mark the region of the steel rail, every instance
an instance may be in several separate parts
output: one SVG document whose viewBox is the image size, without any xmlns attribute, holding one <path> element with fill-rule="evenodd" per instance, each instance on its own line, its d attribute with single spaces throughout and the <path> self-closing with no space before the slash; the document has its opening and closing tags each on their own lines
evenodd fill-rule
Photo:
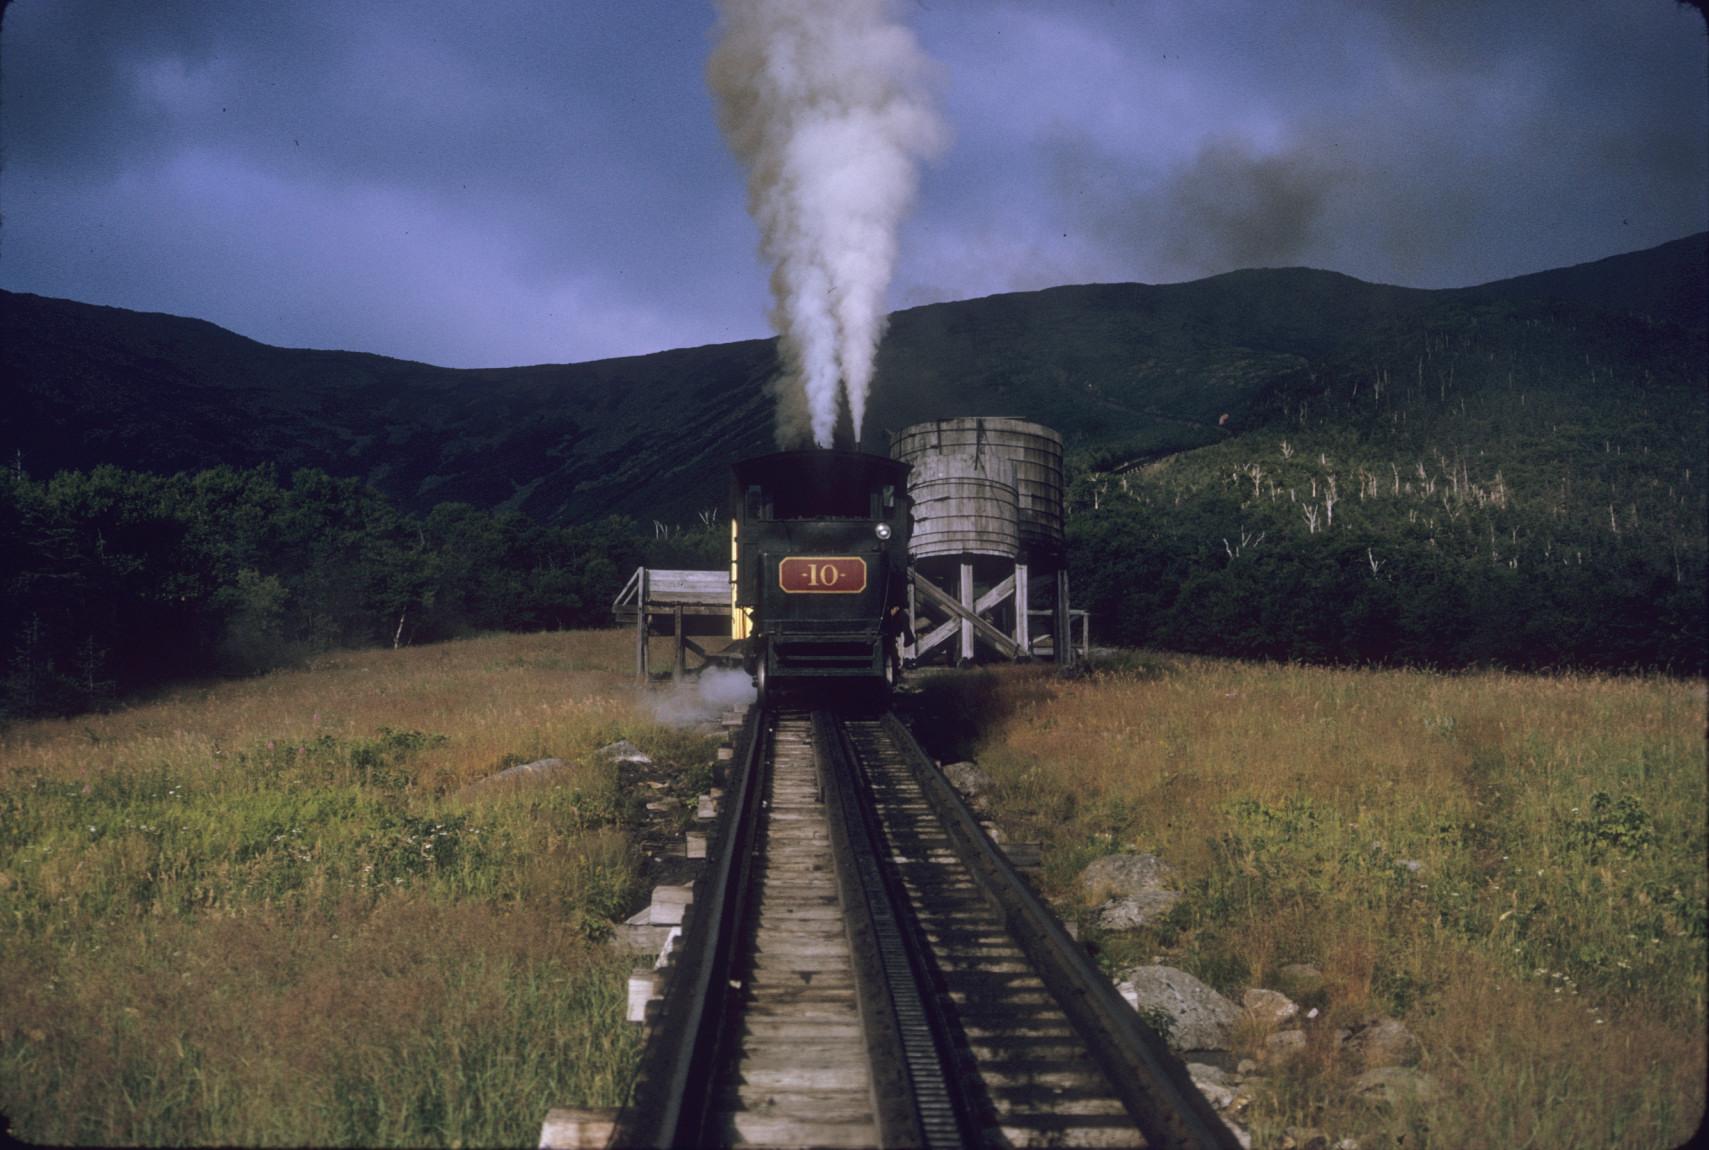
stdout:
<svg viewBox="0 0 1709 1150">
<path fill-rule="evenodd" d="M 744 723 L 727 805 L 709 847 L 709 866 L 675 953 L 677 958 L 628 1104 L 620 1113 L 609 1144 L 621 1147 L 687 1147 L 707 1145 L 722 1051 L 727 1047 L 735 997 L 732 976 L 747 915 L 772 714 L 755 705 Z"/>
<path fill-rule="evenodd" d="M 944 1016 L 927 943 L 891 853 L 860 750 L 845 723 L 825 712 L 814 712 L 812 738 L 850 944 L 881 1145 L 946 1146 L 979 1141 L 982 1133 L 951 1035 L 956 1024 Z M 762 859 L 762 812 L 776 724 L 775 711 L 755 706 L 743 727 L 725 809 L 649 1042 L 629 1104 L 620 1112 L 610 1145 L 656 1147 L 709 1145 L 721 1138 L 718 1092 L 741 1033 L 741 962 Z M 1231 1149 L 1239 1144 L 1159 1037 L 1148 1028 L 988 839 L 972 813 L 893 713 L 875 724 L 926 801 L 930 815 L 967 871 L 979 898 L 990 906 L 1072 1026 L 1118 1101 L 1151 1146 Z"/>
<path fill-rule="evenodd" d="M 973 1119 L 954 1084 L 950 1067 L 952 1038 L 930 987 L 930 973 L 919 960 L 925 949 L 909 912 L 907 895 L 884 864 L 883 836 L 859 773 L 859 756 L 837 716 L 821 709 L 813 717 L 824 795 L 852 948 L 856 957 L 857 986 L 867 1035 L 882 1146 L 921 1146 L 949 1150 L 976 1141 Z"/>
<path fill-rule="evenodd" d="M 1150 1146 L 1164 1148 L 1236 1150 L 1240 1144 L 1191 1080 L 1184 1066 L 1120 995 L 1082 947 L 1072 939 L 983 832 L 972 812 L 893 712 L 880 720 L 986 899 L 1002 917 L 1015 940 L 1067 1014 Z"/>
</svg>

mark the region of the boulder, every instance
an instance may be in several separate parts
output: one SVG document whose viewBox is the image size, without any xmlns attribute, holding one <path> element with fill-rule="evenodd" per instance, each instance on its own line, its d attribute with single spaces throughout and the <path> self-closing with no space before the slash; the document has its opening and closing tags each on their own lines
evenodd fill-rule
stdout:
<svg viewBox="0 0 1709 1150">
<path fill-rule="evenodd" d="M 1299 1014 L 1299 1006 L 1281 992 L 1261 988 L 1250 988 L 1243 993 L 1242 1004 L 1248 1015 L 1263 1026 L 1274 1027 Z"/>
<path fill-rule="evenodd" d="M 1273 1065 L 1285 1065 L 1305 1055 L 1307 1048 L 1307 1037 L 1304 1031 L 1299 1029 L 1287 1029 L 1272 1034 L 1265 1037 L 1263 1057 L 1266 1063 Z"/>
<path fill-rule="evenodd" d="M 1155 855 L 1125 853 L 1105 856 L 1095 860 L 1084 869 L 1078 879 L 1079 888 L 1087 902 L 1095 904 L 1094 921 L 1103 928 L 1113 930 L 1131 930 L 1163 916 L 1180 901 L 1181 895 L 1173 889 L 1175 871 Z"/>
<path fill-rule="evenodd" d="M 1184 971 L 1160 965 L 1138 967 L 1128 971 L 1117 988 L 1142 1016 L 1160 1016 L 1168 1046 L 1177 1051 L 1225 1051 L 1231 1048 L 1234 1030 L 1240 1018 L 1240 1008 L 1216 991 Z"/>
<path fill-rule="evenodd" d="M 1194 1061 L 1185 1064 L 1190 1077 L 1198 1084 L 1209 1083 L 1222 1086 L 1231 1086 L 1235 1084 L 1234 1078 L 1225 1070 L 1213 1064 Z"/>
<path fill-rule="evenodd" d="M 1208 1081 L 1200 1080 L 1195 1078 L 1193 1083 L 1214 1109 L 1220 1111 L 1228 1109 L 1234 1101 L 1235 1093 L 1230 1087 Z"/>
<path fill-rule="evenodd" d="M 1122 853 L 1103 856 L 1094 860 L 1082 871 L 1077 881 L 1087 902 L 1098 903 L 1108 898 L 1134 895 L 1147 891 L 1173 888 L 1175 876 L 1175 870 L 1153 854 Z"/>
<path fill-rule="evenodd" d="M 964 761 L 945 765 L 942 770 L 947 780 L 974 806 L 983 809 L 993 785 L 990 776 L 974 763 Z"/>
<path fill-rule="evenodd" d="M 1364 1071 L 1385 1067 L 1408 1067 L 1417 1065 L 1422 1055 L 1422 1046 L 1414 1034 L 1396 1019 L 1372 1015 L 1351 1028 L 1338 1032 L 1337 1037 L 1342 1056 L 1356 1069 Z"/>
<path fill-rule="evenodd" d="M 1394 1104 L 1410 1102 L 1430 1102 L 1440 1094 L 1436 1079 L 1414 1068 L 1399 1066 L 1384 1066 L 1367 1070 L 1356 1077 L 1350 1086 L 1353 1096 L 1367 1102 Z"/>
<path fill-rule="evenodd" d="M 1178 903 L 1181 897 L 1177 892 L 1159 889 L 1123 897 L 1112 897 L 1101 904 L 1093 911 L 1096 925 L 1108 930 L 1131 930 L 1162 917 Z"/>
<path fill-rule="evenodd" d="M 569 764 L 561 758 L 551 757 L 522 764 L 514 765 L 478 781 L 475 786 L 496 782 L 511 782 L 544 777 L 565 769 Z"/>
<path fill-rule="evenodd" d="M 1316 966 L 1308 963 L 1296 963 L 1280 967 L 1272 981 L 1276 989 L 1296 1002 L 1322 997 L 1326 989 L 1326 978 Z"/>
<path fill-rule="evenodd" d="M 598 754 L 607 761 L 638 764 L 651 764 L 653 760 L 627 739 L 622 739 L 600 748 Z"/>
</svg>

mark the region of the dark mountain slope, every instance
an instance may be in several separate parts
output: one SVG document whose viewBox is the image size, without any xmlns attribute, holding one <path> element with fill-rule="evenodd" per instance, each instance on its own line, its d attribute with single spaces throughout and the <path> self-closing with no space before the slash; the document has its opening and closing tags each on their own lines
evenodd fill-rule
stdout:
<svg viewBox="0 0 1709 1150">
<path fill-rule="evenodd" d="M 442 500 L 514 507 L 546 521 L 577 521 L 614 511 L 681 523 L 722 500 L 728 460 L 770 446 L 774 342 L 750 341 L 575 365 L 460 371 L 363 354 L 271 348 L 202 322 L 4 292 L 0 297 L 0 366 L 7 400 L 0 412 L 0 448 L 35 475 L 108 463 L 148 472 L 273 461 L 282 471 L 311 466 L 373 482 L 406 509 L 423 510 Z M 1410 371 L 1433 333 L 1480 325 L 1481 338 L 1546 346 L 1549 361 L 1667 358 L 1697 337 L 1677 321 L 1704 313 L 1703 235 L 1645 252 L 1472 289 L 1428 291 L 1373 285 L 1331 273 L 1296 268 L 1238 272 L 1188 284 L 1076 286 L 922 307 L 895 314 L 881 350 L 864 445 L 882 451 L 885 431 L 923 419 L 972 414 L 1013 414 L 1054 425 L 1080 457 L 1130 463 L 1229 440 L 1296 415 L 1326 380 L 1370 369 Z M 1669 321 L 1629 330 L 1631 312 Z"/>
<path fill-rule="evenodd" d="M 1508 299 L 1526 298 L 1567 300 L 1605 311 L 1622 312 L 1699 330 L 1709 325 L 1709 248 L 1703 234 L 1677 240 L 1639 253 L 1611 257 L 1589 263 L 1494 282 L 1470 291 L 1477 296 Z"/>
<path fill-rule="evenodd" d="M 356 353 L 283 349 L 262 345 L 199 321 L 7 293 L 0 297 L 0 360 L 8 400 L 0 417 L 0 440 L 35 475 L 110 463 L 136 470 L 169 472 L 227 463 L 243 467 L 270 461 L 286 473 L 303 466 L 366 479 L 409 508 L 423 510 L 442 500 L 518 506 L 544 519 L 576 519 L 613 511 L 652 513 L 651 487 L 687 467 L 705 474 L 725 466 L 724 457 L 701 458 L 733 441 L 751 447 L 768 441 L 769 409 L 761 385 L 774 369 L 770 342 L 755 341 L 579 365 L 462 371 Z"/>
</svg>

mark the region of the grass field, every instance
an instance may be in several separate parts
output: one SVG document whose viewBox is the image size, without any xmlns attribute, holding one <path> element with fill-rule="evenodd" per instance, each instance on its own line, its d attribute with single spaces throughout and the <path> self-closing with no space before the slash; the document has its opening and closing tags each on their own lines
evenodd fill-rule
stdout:
<svg viewBox="0 0 1709 1150">
<path fill-rule="evenodd" d="M 1329 981 L 1307 1059 L 1262 1090 L 1247 1114 L 1257 1145 L 1276 1145 L 1286 1126 L 1311 1126 L 1358 1139 L 1360 1146 L 1671 1147 L 1688 1138 L 1704 1111 L 1707 860 L 1704 684 L 1663 679 L 1328 670 L 1185 658 L 1128 656 L 1081 680 L 1063 680 L 1040 668 L 1009 668 L 930 682 L 924 708 L 939 715 L 947 753 L 975 755 L 995 779 L 994 812 L 1012 838 L 1045 843 L 1045 886 L 1069 918 L 1082 911 L 1072 880 L 1092 857 L 1119 850 L 1154 852 L 1178 868 L 1187 896 L 1157 929 L 1090 937 L 1112 970 L 1161 958 L 1227 991 L 1263 984 L 1284 963 L 1314 962 Z M 1423 1040 L 1425 1070 L 1444 1085 L 1440 1099 L 1390 1112 L 1349 1101 L 1329 1036 L 1336 1024 L 1373 1011 L 1397 1016 Z M 1263 1034 L 1251 1032 L 1244 1052 L 1257 1053 Z"/>
<path fill-rule="evenodd" d="M 654 724 L 629 689 L 627 635 L 604 633 L 492 637 L 426 648 L 327 655 L 303 670 L 168 694 L 112 714 L 17 725 L 0 734 L 0 1102 L 20 1138 L 69 1144 L 532 1145 L 548 1106 L 618 1104 L 632 1072 L 636 1031 L 622 1021 L 627 961 L 600 940 L 637 892 L 628 835 L 642 800 L 618 793 L 616 769 L 591 752 L 626 736 L 664 763 L 704 769 L 706 742 Z M 579 765 L 552 785 L 467 788 L 506 765 L 553 754 Z"/>
<path fill-rule="evenodd" d="M 0 1107 L 25 1139 L 85 1144 L 531 1144 L 548 1106 L 616 1104 L 633 1069 L 635 1032 L 621 1021 L 626 960 L 600 942 L 609 922 L 639 896 L 629 835 L 641 812 L 594 750 L 624 736 L 691 778 L 709 754 L 702 740 L 656 723 L 628 686 L 628 636 L 610 632 L 485 638 L 418 649 L 328 655 L 303 670 L 168 694 L 112 714 L 12 726 L 0 738 Z M 1329 978 L 1308 1058 L 1270 1080 L 1245 1115 L 1260 1146 L 1303 1124 L 1380 1146 L 1672 1146 L 1702 1114 L 1705 1070 L 1706 794 L 1703 684 L 1661 679 L 1354 672 L 1135 655 L 1075 681 L 1026 667 L 923 679 L 936 736 L 995 775 L 997 815 L 1012 837 L 1046 843 L 1045 887 L 1069 917 L 1081 913 L 1072 879 L 1093 856 L 1119 850 L 1155 851 L 1179 869 L 1187 896 L 1162 925 L 1129 936 L 1088 934 L 1112 969 L 1158 956 L 1232 992 L 1293 961 L 1315 962 Z M 1443 1097 L 1392 1113 L 1349 1102 L 1328 1033 L 1367 1010 L 1396 1015 L 1420 1036 Z M 551 786 L 469 787 L 505 765 L 552 754 L 579 765 Z"/>
</svg>

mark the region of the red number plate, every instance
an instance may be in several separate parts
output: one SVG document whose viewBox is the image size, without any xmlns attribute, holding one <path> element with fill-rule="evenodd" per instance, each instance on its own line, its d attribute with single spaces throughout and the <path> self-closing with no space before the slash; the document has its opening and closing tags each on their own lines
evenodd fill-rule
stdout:
<svg viewBox="0 0 1709 1150">
<path fill-rule="evenodd" d="M 781 560 L 779 566 L 779 587 L 786 593 L 858 594 L 866 589 L 866 562 L 858 557 L 823 557 L 791 556 Z"/>
</svg>

